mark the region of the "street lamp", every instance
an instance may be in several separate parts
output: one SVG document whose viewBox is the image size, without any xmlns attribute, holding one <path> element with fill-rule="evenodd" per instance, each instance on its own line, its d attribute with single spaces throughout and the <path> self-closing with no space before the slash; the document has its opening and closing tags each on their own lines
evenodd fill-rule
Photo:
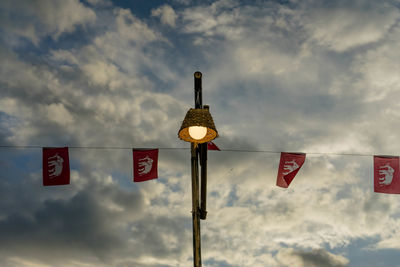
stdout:
<svg viewBox="0 0 400 267">
<path fill-rule="evenodd" d="M 211 115 L 209 111 L 209 106 L 206 105 L 202 106 L 202 76 L 201 72 L 194 72 L 194 78 L 195 104 L 195 109 L 191 108 L 187 113 L 178 134 L 179 138 L 187 142 L 191 142 L 191 160 L 192 182 L 192 209 L 193 231 L 193 245 L 194 267 L 201 267 L 201 253 L 200 230 L 200 219 L 205 220 L 207 213 L 206 209 L 207 181 L 207 143 L 219 136 L 216 129 Z M 200 156 L 201 178 L 201 202 L 199 206 L 199 158 Z"/>
<path fill-rule="evenodd" d="M 218 134 L 216 129 L 211 115 L 209 111 L 209 107 L 205 105 L 204 108 L 189 109 L 182 124 L 181 128 L 179 132 L 179 138 L 187 142 L 195 143 L 199 144 L 206 143 L 216 138 Z"/>
</svg>

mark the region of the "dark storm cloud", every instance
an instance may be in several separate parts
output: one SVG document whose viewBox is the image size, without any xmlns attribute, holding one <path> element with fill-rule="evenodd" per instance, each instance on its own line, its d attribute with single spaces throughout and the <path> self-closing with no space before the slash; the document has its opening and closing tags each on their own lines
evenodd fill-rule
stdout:
<svg viewBox="0 0 400 267">
<path fill-rule="evenodd" d="M 100 256 L 105 253 L 121 246 L 123 242 L 121 234 L 113 230 L 114 225 L 124 213 L 132 213 L 132 218 L 139 217 L 143 212 L 143 196 L 138 192 L 125 192 L 114 186 L 103 186 L 92 184 L 87 188 L 78 192 L 72 197 L 68 199 L 47 199 L 40 203 L 34 201 L 36 205 L 30 205 L 30 201 L 35 200 L 39 194 L 46 194 L 47 188 L 40 190 L 35 186 L 35 193 L 24 197 L 25 192 L 20 183 L 18 187 L 8 193 L 2 193 L 3 203 L 8 204 L 6 214 L 0 223 L 0 234 L 3 241 L 1 245 L 3 249 L 20 247 L 22 241 L 26 247 L 41 246 L 48 249 L 62 250 L 71 245 L 73 248 L 89 250 Z M 124 211 L 114 212 L 107 205 L 115 205 Z M 9 202 L 14 195 L 21 195 L 18 199 L 21 203 Z M 1 189 L 7 190 L 3 181 Z M 30 236 L 29 240 L 25 240 L 26 236 Z"/>
<path fill-rule="evenodd" d="M 344 267 L 348 266 L 348 263 L 342 258 L 338 258 L 324 250 L 320 249 L 318 250 L 314 250 L 309 252 L 301 251 L 295 251 L 291 254 L 300 258 L 303 265 L 301 266 L 318 267 Z"/>
<path fill-rule="evenodd" d="M 126 266 L 130 264 L 117 264 L 115 255 L 122 255 L 129 262 L 128 258 L 133 258 L 146 255 L 158 257 L 178 257 L 186 247 L 182 244 L 189 244 L 189 232 L 190 220 L 181 216 L 158 216 L 148 215 L 151 210 L 150 206 L 144 204 L 144 195 L 138 191 L 127 191 L 122 189 L 115 184 L 105 184 L 90 177 L 90 182 L 71 197 L 57 198 L 46 198 L 41 202 L 36 200 L 50 194 L 51 188 L 40 188 L 32 184 L 32 194 L 25 190 L 21 183 L 27 184 L 25 180 L 16 186 L 12 187 L 3 181 L 0 187 L 2 191 L 1 197 L 2 209 L 0 222 L 1 254 L 16 257 L 23 255 L 32 259 L 44 259 L 48 262 L 54 264 L 60 261 L 66 261 L 70 256 L 79 259 L 84 258 L 89 255 L 94 256 L 103 262 L 119 266 Z M 15 195 L 21 195 L 15 199 Z"/>
</svg>

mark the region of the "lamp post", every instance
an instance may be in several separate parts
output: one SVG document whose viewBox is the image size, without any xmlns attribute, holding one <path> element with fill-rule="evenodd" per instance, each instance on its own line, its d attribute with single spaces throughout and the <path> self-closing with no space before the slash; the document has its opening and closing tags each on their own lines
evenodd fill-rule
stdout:
<svg viewBox="0 0 400 267">
<path fill-rule="evenodd" d="M 187 142 L 191 142 L 191 166 L 192 188 L 192 213 L 193 235 L 193 247 L 194 267 L 201 267 L 201 249 L 200 226 L 200 219 L 206 220 L 207 210 L 206 212 L 207 178 L 207 143 L 219 136 L 216 129 L 208 106 L 202 104 L 202 76 L 201 72 L 194 72 L 194 84 L 195 108 L 188 111 L 178 133 L 179 138 Z M 199 159 L 200 157 L 201 179 L 201 204 L 199 200 Z"/>
</svg>

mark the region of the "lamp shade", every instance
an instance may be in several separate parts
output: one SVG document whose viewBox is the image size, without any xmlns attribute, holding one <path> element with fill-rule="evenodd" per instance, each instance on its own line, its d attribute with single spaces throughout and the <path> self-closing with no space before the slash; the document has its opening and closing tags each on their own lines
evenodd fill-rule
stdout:
<svg viewBox="0 0 400 267">
<path fill-rule="evenodd" d="M 196 143 L 205 143 L 210 141 L 218 137 L 218 133 L 216 129 L 211 115 L 208 108 L 200 109 L 195 109 L 191 108 L 187 113 L 180 129 L 178 133 L 179 138 L 187 142 Z M 206 129 L 202 128 L 205 127 Z M 203 132 L 204 130 L 205 134 Z"/>
</svg>

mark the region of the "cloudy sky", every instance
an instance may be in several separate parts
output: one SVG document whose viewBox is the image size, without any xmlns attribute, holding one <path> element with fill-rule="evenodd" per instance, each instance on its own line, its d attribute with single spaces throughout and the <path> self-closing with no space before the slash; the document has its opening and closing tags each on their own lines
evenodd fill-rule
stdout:
<svg viewBox="0 0 400 267">
<path fill-rule="evenodd" d="M 179 267 L 192 266 L 191 190 L 189 145 L 177 138 L 177 132 L 188 108 L 193 106 L 193 72 L 203 72 L 203 104 L 209 104 L 220 136 L 215 142 L 222 150 L 273 151 L 278 153 L 209 151 L 208 216 L 202 223 L 202 248 L 203 266 L 210 267 L 396 267 L 400 266 L 400 196 L 373 193 L 373 154 L 399 155 L 400 105 L 400 2 L 396 0 L 322 1 L 318 0 L 252 1 L 139 0 L 135 1 L 83 0 L 58 1 L 44 0 L 1 0 L 0 8 L 0 145 L 5 146 L 37 146 L 37 148 L 0 148 L 0 265 L 7 267 L 88 267 L 92 266 Z M 42 187 L 42 146 L 121 147 L 126 149 L 70 149 L 71 184 L 67 186 Z M 133 147 L 161 148 L 159 155 L 159 179 L 141 183 L 132 183 L 132 151 Z M 308 152 L 306 162 L 288 189 L 275 187 L 280 151 Z"/>
</svg>

